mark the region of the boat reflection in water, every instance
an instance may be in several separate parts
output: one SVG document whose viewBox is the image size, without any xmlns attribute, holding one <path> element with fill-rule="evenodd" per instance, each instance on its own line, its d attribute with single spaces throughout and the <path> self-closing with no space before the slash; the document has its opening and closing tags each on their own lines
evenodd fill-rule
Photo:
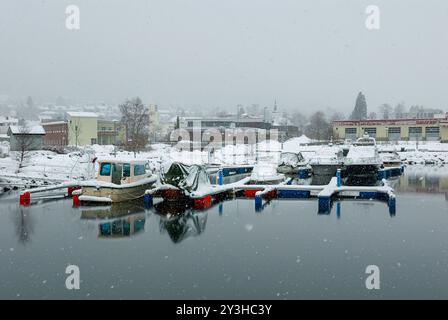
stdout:
<svg viewBox="0 0 448 320">
<path fill-rule="evenodd" d="M 178 205 L 174 203 L 165 201 L 153 205 L 157 214 L 160 218 L 159 223 L 159 228 L 161 233 L 167 232 L 173 243 L 179 243 L 187 238 L 200 235 L 205 231 L 207 220 L 207 213 L 203 211 L 193 211 L 190 206 L 182 205 Z"/>
<path fill-rule="evenodd" d="M 424 166 L 408 166 L 406 169 L 406 174 L 401 177 L 394 187 L 397 192 L 406 193 L 435 193 L 444 194 L 447 201 L 448 199 L 448 167 L 442 167 L 436 166 L 432 167 Z"/>
<path fill-rule="evenodd" d="M 97 219 L 106 220 L 98 223 L 98 237 L 103 238 L 119 238 L 128 237 L 143 232 L 144 230 L 146 219 L 146 214 L 143 206 L 130 203 L 118 203 L 110 206 L 98 207 L 90 207 L 82 208 L 81 219 L 89 219 L 93 220 Z"/>
</svg>

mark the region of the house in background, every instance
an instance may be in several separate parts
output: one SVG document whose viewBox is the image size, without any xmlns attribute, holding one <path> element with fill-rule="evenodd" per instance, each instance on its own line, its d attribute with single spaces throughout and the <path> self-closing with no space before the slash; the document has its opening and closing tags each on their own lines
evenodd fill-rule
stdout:
<svg viewBox="0 0 448 320">
<path fill-rule="evenodd" d="M 98 133 L 97 131 L 98 139 L 98 145 L 121 145 L 125 144 L 126 140 L 126 133 L 125 126 L 117 120 L 108 120 L 100 119 L 97 121 Z"/>
<path fill-rule="evenodd" d="M 0 116 L 0 135 L 6 135 L 8 131 L 9 126 L 17 126 L 18 124 L 18 119 L 16 118 Z"/>
<path fill-rule="evenodd" d="M 43 127 L 39 125 L 40 126 L 10 126 L 8 130 L 8 135 L 10 138 L 10 151 L 22 151 L 22 146 L 26 145 L 25 148 L 26 151 L 41 150 L 43 145 L 43 140 L 45 135 L 45 131 Z"/>
<path fill-rule="evenodd" d="M 81 146 L 97 144 L 98 142 L 98 116 L 96 113 L 88 112 L 67 112 L 68 139 L 68 145 L 75 146 Z"/>
<path fill-rule="evenodd" d="M 44 129 L 46 134 L 45 134 L 43 142 L 44 146 L 48 147 L 51 146 L 66 146 L 68 142 L 68 123 L 65 121 L 55 121 L 51 122 L 44 122 L 41 124 Z"/>
</svg>

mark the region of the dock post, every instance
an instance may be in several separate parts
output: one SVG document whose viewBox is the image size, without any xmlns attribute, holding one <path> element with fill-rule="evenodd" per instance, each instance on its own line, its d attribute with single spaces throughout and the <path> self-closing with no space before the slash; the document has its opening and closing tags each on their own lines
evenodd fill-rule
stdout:
<svg viewBox="0 0 448 320">
<path fill-rule="evenodd" d="M 330 212 L 331 206 L 331 197 L 323 196 L 322 197 L 318 197 L 318 213 L 322 213 L 327 214 Z"/>
<path fill-rule="evenodd" d="M 396 197 L 393 195 L 389 195 L 388 204 L 389 208 L 389 212 L 391 216 L 395 216 L 396 212 Z"/>
<path fill-rule="evenodd" d="M 223 204 L 221 203 L 220 202 L 218 208 L 219 216 L 222 216 L 223 212 Z"/>
<path fill-rule="evenodd" d="M 262 207 L 262 196 L 260 195 L 256 195 L 255 198 L 255 210 L 257 211 L 261 211 Z"/>
<path fill-rule="evenodd" d="M 151 208 L 153 205 L 153 197 L 151 193 L 147 192 L 146 192 L 144 196 L 144 207 L 147 209 Z"/>
<path fill-rule="evenodd" d="M 336 208 L 337 219 L 340 219 L 341 215 L 341 204 L 342 203 L 338 202 L 337 201 Z"/>
<path fill-rule="evenodd" d="M 221 168 L 218 172 L 218 183 L 219 185 L 223 185 L 223 171 Z"/>
<path fill-rule="evenodd" d="M 337 177 L 337 187 L 341 187 L 341 169 L 339 168 L 338 167 L 336 175 Z"/>
</svg>

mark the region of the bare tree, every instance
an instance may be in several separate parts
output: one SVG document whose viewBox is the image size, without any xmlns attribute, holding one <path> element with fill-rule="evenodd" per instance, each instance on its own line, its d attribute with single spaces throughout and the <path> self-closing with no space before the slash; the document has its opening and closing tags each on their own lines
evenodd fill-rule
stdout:
<svg viewBox="0 0 448 320">
<path fill-rule="evenodd" d="M 20 123 L 22 124 L 19 124 L 17 133 L 14 134 L 16 140 L 18 153 L 18 157 L 17 157 L 19 162 L 18 171 L 19 172 L 24 165 L 27 158 L 28 158 L 34 142 L 33 137 L 30 133 L 30 128 L 24 123 Z"/>
<path fill-rule="evenodd" d="M 383 119 L 389 119 L 392 113 L 393 109 L 391 105 L 386 103 L 383 103 L 379 108 L 380 114 L 381 114 Z"/>
<path fill-rule="evenodd" d="M 377 119 L 377 114 L 374 112 L 370 112 L 368 116 L 368 119 L 372 120 Z"/>
<path fill-rule="evenodd" d="M 82 128 L 81 123 L 79 118 L 75 118 L 75 119 L 70 121 L 70 129 L 73 133 L 73 135 L 75 139 L 75 146 L 78 147 L 79 142 L 79 138 L 82 132 Z"/>
<path fill-rule="evenodd" d="M 405 106 L 403 102 L 399 103 L 394 107 L 394 117 L 398 119 L 400 119 L 404 117 L 405 111 Z"/>
<path fill-rule="evenodd" d="M 309 122 L 306 129 L 306 134 L 311 138 L 319 140 L 326 140 L 330 139 L 332 130 L 331 129 L 331 124 L 327 120 L 325 114 L 321 111 L 317 111 L 310 117 Z"/>
<path fill-rule="evenodd" d="M 121 123 L 125 126 L 126 130 L 126 138 L 125 147 L 129 150 L 134 152 L 134 157 L 137 152 L 141 150 L 147 145 L 149 137 L 149 109 L 143 105 L 141 100 L 138 97 L 127 101 L 119 106 L 120 111 L 122 116 Z"/>
</svg>

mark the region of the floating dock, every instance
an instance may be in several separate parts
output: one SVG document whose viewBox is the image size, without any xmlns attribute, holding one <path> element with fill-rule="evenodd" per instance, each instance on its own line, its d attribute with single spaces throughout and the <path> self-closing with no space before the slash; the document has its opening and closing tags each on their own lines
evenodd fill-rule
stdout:
<svg viewBox="0 0 448 320">
<path fill-rule="evenodd" d="M 318 213 L 330 213 L 333 200 L 337 198 L 345 198 L 365 200 L 370 199 L 387 202 L 390 214 L 394 216 L 396 209 L 396 199 L 393 188 L 390 187 L 385 179 L 383 179 L 380 186 L 347 186 L 341 184 L 341 174 L 339 169 L 337 176 L 332 178 L 329 184 L 325 185 L 291 185 L 289 179 L 280 184 L 272 185 L 266 185 L 262 184 L 252 185 L 247 184 L 251 179 L 248 177 L 234 183 L 223 185 L 214 185 L 210 187 L 195 191 L 187 196 L 195 209 L 208 209 L 212 204 L 222 200 L 236 197 L 241 194 L 246 198 L 253 198 L 255 201 L 255 210 L 260 211 L 263 207 L 265 202 L 274 199 L 304 199 L 317 198 L 318 202 Z M 144 199 L 147 206 L 152 206 L 153 198 L 159 190 L 156 189 L 146 191 Z"/>
</svg>

